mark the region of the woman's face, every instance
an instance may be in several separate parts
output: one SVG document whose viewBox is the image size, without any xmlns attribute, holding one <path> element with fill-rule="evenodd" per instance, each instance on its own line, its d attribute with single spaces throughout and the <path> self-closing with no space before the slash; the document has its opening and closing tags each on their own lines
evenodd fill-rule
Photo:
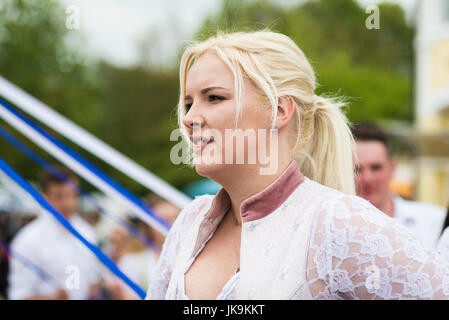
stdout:
<svg viewBox="0 0 449 320">
<path fill-rule="evenodd" d="M 196 171 L 203 176 L 218 178 L 223 174 L 225 168 L 235 168 L 235 164 L 242 161 L 244 156 L 242 167 L 252 164 L 249 159 L 255 156 L 257 162 L 256 150 L 258 142 L 257 135 L 259 129 L 265 129 L 269 139 L 269 130 L 271 123 L 271 112 L 269 107 L 263 105 L 257 90 L 249 80 L 244 80 L 244 90 L 242 98 L 242 116 L 238 121 L 237 128 L 242 130 L 234 132 L 236 109 L 236 98 L 234 90 L 234 78 L 232 72 L 227 66 L 214 52 L 208 51 L 199 57 L 188 72 L 186 80 L 186 94 L 185 98 L 186 114 L 183 122 L 194 146 Z M 237 138 L 229 136 L 232 132 L 237 133 Z M 194 143 L 201 138 L 202 143 L 196 144 Z M 251 140 L 248 135 L 255 135 Z M 246 131 L 247 137 L 243 137 Z"/>
</svg>

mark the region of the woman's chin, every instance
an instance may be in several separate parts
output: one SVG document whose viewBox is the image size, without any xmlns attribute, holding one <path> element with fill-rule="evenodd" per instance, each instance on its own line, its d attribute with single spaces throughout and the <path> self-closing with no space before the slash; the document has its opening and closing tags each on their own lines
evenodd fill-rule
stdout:
<svg viewBox="0 0 449 320">
<path fill-rule="evenodd" d="M 195 164 L 195 169 L 198 175 L 205 177 L 210 177 L 219 172 L 223 165 L 215 163 L 207 163 L 201 162 L 203 163 L 199 163 Z"/>
</svg>

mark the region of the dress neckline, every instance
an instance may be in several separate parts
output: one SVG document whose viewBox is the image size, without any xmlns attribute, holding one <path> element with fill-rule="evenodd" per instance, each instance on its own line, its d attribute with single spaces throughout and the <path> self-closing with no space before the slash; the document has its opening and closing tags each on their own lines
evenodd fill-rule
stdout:
<svg viewBox="0 0 449 320">
<path fill-rule="evenodd" d="M 294 159 L 278 178 L 263 190 L 243 201 L 240 207 L 241 218 L 243 223 L 260 219 L 265 217 L 277 209 L 293 192 L 305 179 L 304 175 L 300 172 L 298 164 Z M 221 188 L 213 199 L 211 207 L 205 215 L 205 219 L 210 219 L 212 220 L 224 214 L 231 206 L 231 201 L 229 195 L 225 189 Z"/>
<path fill-rule="evenodd" d="M 196 258 L 201 252 L 204 248 L 208 241 L 210 240 L 217 229 L 215 229 L 208 237 L 203 244 L 199 247 L 197 251 L 193 257 L 191 257 L 184 270 L 182 277 L 180 277 L 180 282 L 178 287 L 181 292 L 182 296 L 184 300 L 191 300 L 187 295 L 185 289 L 185 276 L 188 271 L 192 265 Z M 228 280 L 223 287 L 220 292 L 214 300 L 225 300 L 229 295 L 232 291 L 237 283 L 239 276 L 240 272 L 240 268 L 237 268 L 233 275 Z"/>
</svg>

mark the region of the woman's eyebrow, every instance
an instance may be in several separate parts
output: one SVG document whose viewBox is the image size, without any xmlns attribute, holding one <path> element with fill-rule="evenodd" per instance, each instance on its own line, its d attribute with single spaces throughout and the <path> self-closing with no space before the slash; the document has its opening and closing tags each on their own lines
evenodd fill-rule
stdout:
<svg viewBox="0 0 449 320">
<path fill-rule="evenodd" d="M 201 94 L 205 94 L 210 91 L 214 89 L 226 89 L 222 87 L 209 87 L 201 90 Z"/>
<path fill-rule="evenodd" d="M 214 89 L 223 89 L 227 90 L 226 88 L 215 86 L 216 87 L 211 87 L 205 88 L 200 91 L 202 93 L 200 94 L 205 94 Z M 185 100 L 190 100 L 193 98 L 189 95 L 186 95 L 185 98 Z"/>
</svg>

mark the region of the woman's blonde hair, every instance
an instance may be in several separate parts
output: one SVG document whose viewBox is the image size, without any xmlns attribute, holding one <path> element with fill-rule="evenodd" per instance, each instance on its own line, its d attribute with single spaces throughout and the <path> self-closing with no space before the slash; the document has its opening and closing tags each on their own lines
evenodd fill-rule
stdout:
<svg viewBox="0 0 449 320">
<path fill-rule="evenodd" d="M 242 102 L 244 77 L 250 80 L 261 92 L 271 107 L 273 125 L 276 121 L 278 105 L 278 99 L 283 96 L 291 96 L 296 104 L 296 123 L 295 142 L 292 146 L 294 159 L 298 162 L 301 172 L 309 178 L 327 186 L 350 194 L 354 193 L 353 165 L 354 141 L 346 117 L 341 109 L 345 104 L 334 99 L 315 96 L 316 83 L 314 71 L 304 54 L 292 40 L 285 35 L 267 30 L 247 33 L 240 32 L 232 33 L 220 33 L 202 42 L 195 42 L 188 46 L 182 56 L 180 66 L 180 94 L 178 108 L 179 127 L 189 142 L 183 119 L 186 113 L 184 99 L 187 73 L 194 61 L 207 51 L 213 51 L 220 57 L 233 73 L 237 108 L 235 121 L 236 125 L 242 110 Z"/>
</svg>

